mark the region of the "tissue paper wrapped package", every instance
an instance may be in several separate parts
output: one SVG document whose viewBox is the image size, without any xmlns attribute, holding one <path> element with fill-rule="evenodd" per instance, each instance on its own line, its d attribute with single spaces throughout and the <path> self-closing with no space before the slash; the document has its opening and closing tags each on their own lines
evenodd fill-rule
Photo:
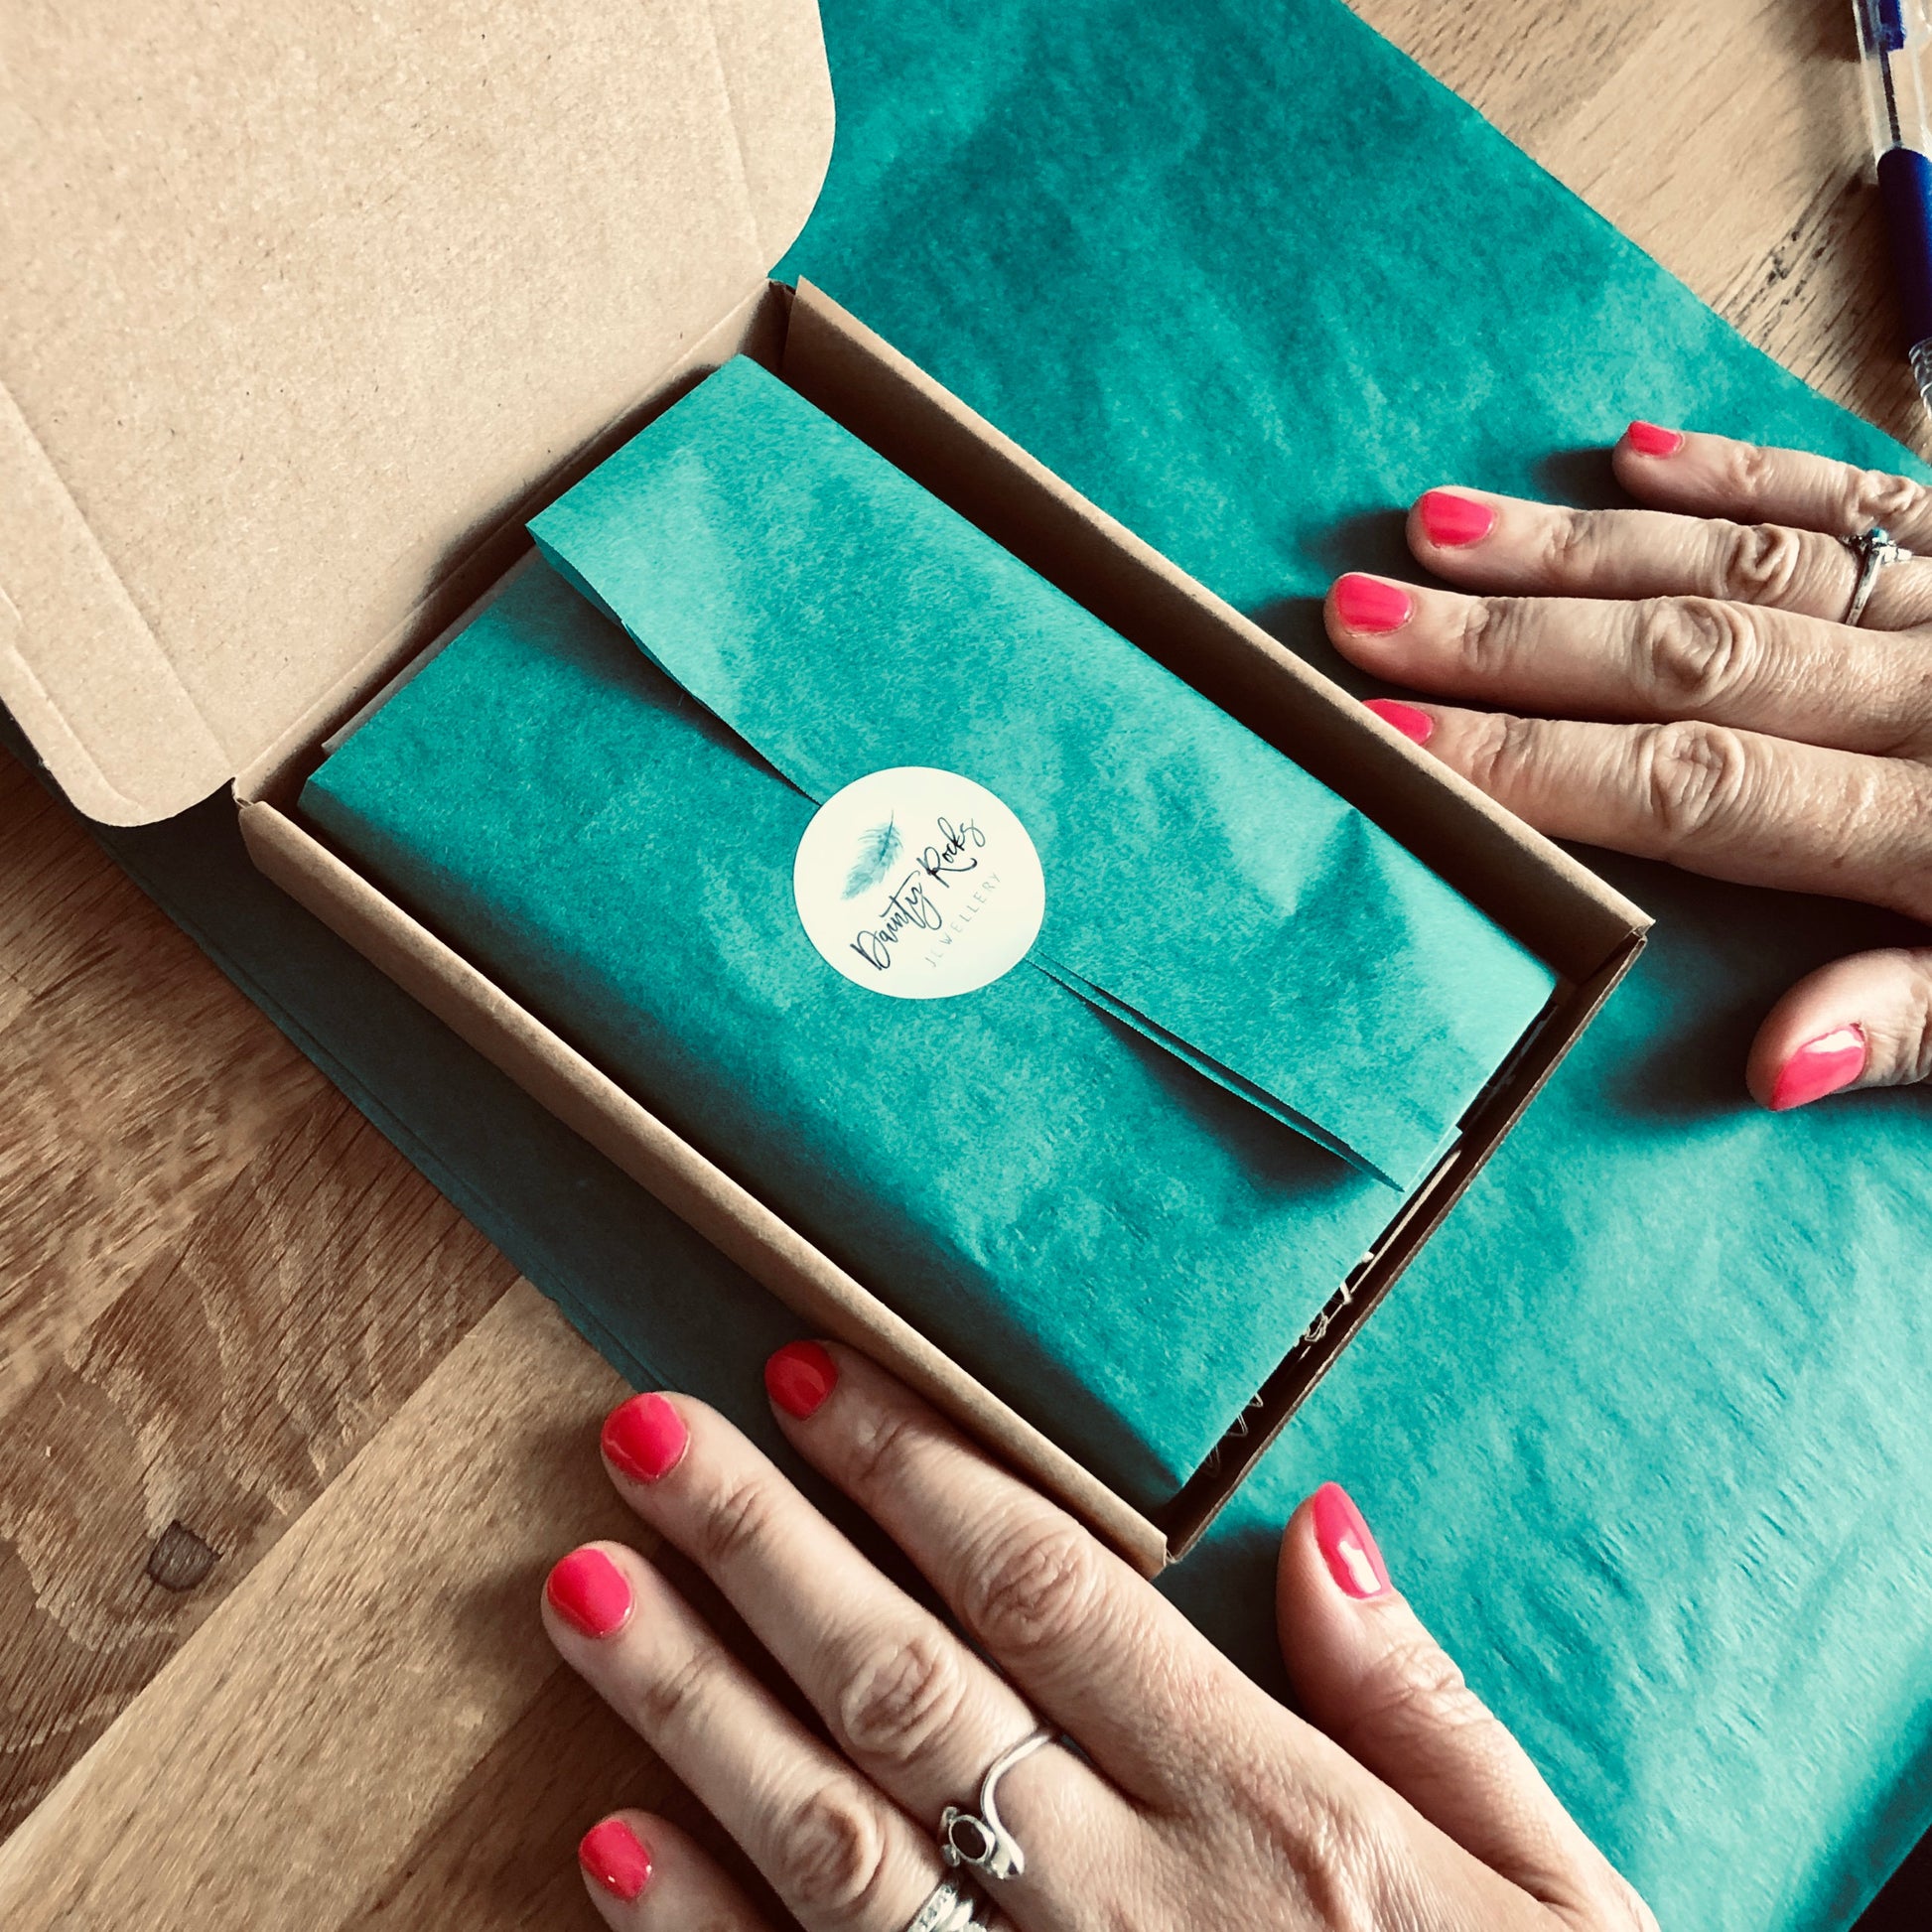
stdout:
<svg viewBox="0 0 1932 1932">
<path fill-rule="evenodd" d="M 302 808 L 424 919 L 982 1380 L 1144 1509 L 1172 1497 L 1453 1139 L 1457 1119 L 1544 1009 L 1552 974 L 1357 812 L 1025 567 L 752 362 L 736 361 L 697 388 L 532 525 L 544 553 L 317 770 Z M 1041 897 L 1009 971 L 954 997 L 897 997 L 806 934 L 803 842 L 816 814 L 906 768 L 958 775 L 1025 827 Z M 945 803 L 933 824 L 897 805 L 855 819 L 866 845 L 826 888 L 834 916 L 875 935 L 922 893 L 950 945 L 985 836 Z"/>
</svg>

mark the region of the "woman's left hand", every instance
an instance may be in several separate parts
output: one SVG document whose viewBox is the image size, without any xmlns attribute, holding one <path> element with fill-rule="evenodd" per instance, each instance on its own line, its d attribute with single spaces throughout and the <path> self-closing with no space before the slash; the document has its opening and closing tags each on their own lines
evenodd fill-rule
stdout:
<svg viewBox="0 0 1932 1932">
<path fill-rule="evenodd" d="M 1932 487 L 1811 455 L 1633 422 L 1610 455 L 1616 477 L 1642 509 L 1579 510 L 1459 488 L 1432 488 L 1410 510 L 1411 552 L 1455 589 L 1441 591 L 1353 573 L 1336 581 L 1325 606 L 1330 640 L 1359 667 L 1433 695 L 1426 704 L 1371 699 L 1371 710 L 1539 829 L 1746 884 L 1860 899 L 1932 922 Z M 1932 946 L 1906 945 L 1850 955 L 1803 977 L 1767 1013 L 1746 1058 L 1745 1083 L 1761 1104 L 1782 1111 L 1851 1088 L 1932 1082 Z M 1883 529 L 1910 553 L 1870 577 L 1851 540 Z"/>
<path fill-rule="evenodd" d="M 707 1572 L 815 1710 L 831 1742 L 799 1723 L 705 1626 L 648 1562 L 620 1545 L 588 1545 L 562 1560 L 546 1584 L 544 1620 L 559 1650 L 636 1729 L 732 1834 L 805 1932 L 907 1932 L 944 1876 L 935 1831 L 947 1804 L 972 1809 L 988 1767 L 1041 1725 L 1062 1737 L 1019 1761 L 998 1786 L 998 1811 L 1026 1856 L 1023 1873 L 990 1884 L 977 1923 L 1034 1932 L 1253 1927 L 1394 1932 L 1449 1927 L 1632 1932 L 1655 1924 L 1392 1588 L 1366 1525 L 1332 1484 L 1300 1506 L 1281 1547 L 1277 1618 L 1306 1723 L 1246 1679 L 1148 1585 L 1057 1508 L 984 1456 L 901 1386 L 856 1353 L 801 1342 L 773 1356 L 765 1380 L 790 1441 L 894 1537 L 960 1621 L 970 1645 L 881 1574 L 727 1421 L 694 1400 L 651 1393 L 628 1400 L 607 1422 L 602 1445 L 612 1478 L 645 1523 Z M 772 1932 L 769 1919 L 684 1833 L 634 1811 L 596 1825 L 581 1850 L 591 1894 L 610 1925 L 637 1932 Z"/>
</svg>

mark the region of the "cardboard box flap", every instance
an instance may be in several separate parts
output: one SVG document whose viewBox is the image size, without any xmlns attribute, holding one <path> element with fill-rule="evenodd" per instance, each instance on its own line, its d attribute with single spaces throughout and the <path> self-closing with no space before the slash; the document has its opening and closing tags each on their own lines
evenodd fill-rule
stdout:
<svg viewBox="0 0 1932 1932">
<path fill-rule="evenodd" d="M 230 778 L 326 692 L 394 643 L 483 537 L 646 395 L 684 347 L 751 292 L 804 224 L 830 156 L 831 92 L 814 0 L 579 0 L 537 11 L 498 0 L 421 0 L 400 11 L 365 0 L 319 0 L 295 14 L 136 0 L 107 14 L 36 4 L 10 19 L 0 91 L 5 183 L 0 217 L 0 696 L 82 811 L 121 824 L 180 811 Z"/>
</svg>

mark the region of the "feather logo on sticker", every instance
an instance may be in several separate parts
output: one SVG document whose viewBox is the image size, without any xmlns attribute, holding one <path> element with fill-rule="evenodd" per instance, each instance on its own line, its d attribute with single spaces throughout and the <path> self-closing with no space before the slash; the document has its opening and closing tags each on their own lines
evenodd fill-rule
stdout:
<svg viewBox="0 0 1932 1932">
<path fill-rule="evenodd" d="M 794 860 L 793 896 L 804 932 L 825 962 L 854 984 L 897 998 L 929 999 L 966 994 L 997 980 L 1027 957 L 1044 918 L 1044 882 L 1038 855 L 1020 820 L 997 796 L 971 779 L 932 767 L 904 766 L 874 772 L 841 789 L 819 809 L 805 829 Z"/>
<path fill-rule="evenodd" d="M 884 824 L 870 828 L 861 836 L 858 855 L 848 875 L 842 897 L 850 899 L 881 885 L 902 849 L 903 842 L 894 818 Z"/>
</svg>

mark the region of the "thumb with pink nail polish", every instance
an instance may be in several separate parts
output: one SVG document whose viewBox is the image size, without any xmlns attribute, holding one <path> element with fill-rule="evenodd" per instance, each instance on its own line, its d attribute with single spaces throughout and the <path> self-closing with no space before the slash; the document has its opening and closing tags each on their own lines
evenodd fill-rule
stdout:
<svg viewBox="0 0 1932 1932">
<path fill-rule="evenodd" d="M 1913 1084 L 1932 1078 L 1932 949 L 1892 948 L 1851 956 L 1820 969 L 1796 984 L 1775 1006 L 1760 1028 L 1747 1062 L 1747 1086 L 1758 1103 L 1775 1112 L 1788 1112 L 1855 1088 Z"/>
</svg>

